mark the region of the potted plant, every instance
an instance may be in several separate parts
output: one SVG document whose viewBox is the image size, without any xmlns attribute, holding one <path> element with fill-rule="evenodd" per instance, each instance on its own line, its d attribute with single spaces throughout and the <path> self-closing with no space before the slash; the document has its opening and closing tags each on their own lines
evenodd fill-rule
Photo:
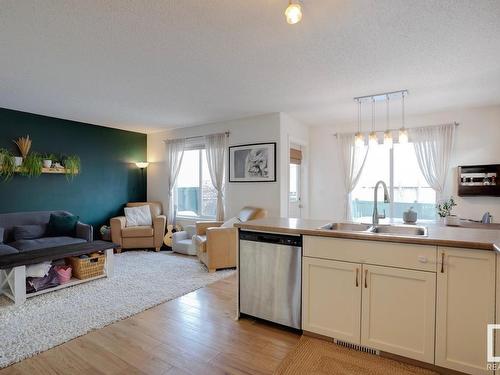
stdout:
<svg viewBox="0 0 500 375">
<path fill-rule="evenodd" d="M 77 155 L 69 155 L 71 156 L 67 156 L 64 160 L 64 165 L 66 172 L 66 176 L 68 180 L 73 180 L 74 176 L 78 174 L 81 168 L 81 164 L 80 159 Z"/>
<path fill-rule="evenodd" d="M 42 174 L 42 170 L 43 164 L 43 160 L 42 156 L 36 153 L 31 153 L 25 157 L 20 171 L 23 176 L 32 177 L 36 177 Z"/>
<path fill-rule="evenodd" d="M 459 220 L 457 216 L 453 215 L 452 214 L 453 207 L 458 206 L 455 202 L 453 197 L 448 198 L 450 199 L 444 201 L 441 203 L 436 205 L 437 212 L 440 217 L 444 220 L 445 225 L 457 225 L 459 224 Z"/>
<path fill-rule="evenodd" d="M 0 149 L 0 175 L 3 179 L 5 183 L 6 182 L 10 180 L 14 174 L 16 169 L 16 164 L 15 166 L 14 158 L 11 152 L 5 149 Z"/>
<path fill-rule="evenodd" d="M 10 151 L 6 150 L 8 149 L 0 148 L 0 168 L 2 167 L 3 159 L 5 155 L 6 154 Z"/>
<path fill-rule="evenodd" d="M 22 165 L 23 161 L 27 156 L 30 150 L 32 144 L 32 140 L 30 138 L 28 134 L 26 137 L 21 137 L 16 140 L 12 141 L 18 146 L 18 148 L 21 154 L 21 157 L 15 157 L 15 163 L 16 167 L 18 167 Z"/>
<path fill-rule="evenodd" d="M 56 162 L 57 161 L 57 157 L 53 154 L 51 153 L 47 153 L 43 155 L 43 167 L 48 169 L 52 167 L 52 164 Z"/>
</svg>

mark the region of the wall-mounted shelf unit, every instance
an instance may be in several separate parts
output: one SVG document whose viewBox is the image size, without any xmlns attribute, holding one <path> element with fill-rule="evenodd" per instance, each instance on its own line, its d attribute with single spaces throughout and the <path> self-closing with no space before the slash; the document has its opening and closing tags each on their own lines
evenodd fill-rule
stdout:
<svg viewBox="0 0 500 375">
<path fill-rule="evenodd" d="M 489 164 L 485 165 L 463 166 L 458 166 L 458 196 L 500 196 L 500 183 L 499 179 L 500 175 L 500 164 Z"/>
<path fill-rule="evenodd" d="M 67 172 L 65 168 L 42 168 L 42 173 L 45 174 L 66 174 Z M 16 170 L 16 173 L 21 173 L 21 169 L 19 166 Z M 75 173 L 77 174 L 80 172 L 78 171 Z"/>
</svg>

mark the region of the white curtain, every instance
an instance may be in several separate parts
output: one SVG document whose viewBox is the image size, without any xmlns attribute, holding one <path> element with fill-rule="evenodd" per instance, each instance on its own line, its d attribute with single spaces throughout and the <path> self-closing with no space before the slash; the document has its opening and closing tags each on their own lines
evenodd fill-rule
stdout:
<svg viewBox="0 0 500 375">
<path fill-rule="evenodd" d="M 351 203 L 351 194 L 358 182 L 368 154 L 368 146 L 355 146 L 355 138 L 354 134 L 338 134 L 337 138 L 339 149 L 339 155 L 342 168 L 345 192 L 346 194 L 344 204 L 344 218 L 348 220 L 352 220 Z"/>
<path fill-rule="evenodd" d="M 174 188 L 180 169 L 184 153 L 185 143 L 185 139 L 176 139 L 174 140 L 169 140 L 165 141 L 166 149 L 166 153 L 165 162 L 166 166 L 167 198 L 167 205 L 166 209 L 167 215 L 167 223 L 172 224 L 175 220 Z"/>
<path fill-rule="evenodd" d="M 419 166 L 422 173 L 429 186 L 436 191 L 438 201 L 442 198 L 449 166 L 450 157 L 453 145 L 455 129 L 455 124 L 442 125 L 427 127 L 414 128 L 410 130 L 411 143 L 413 142 L 416 155 Z"/>
<path fill-rule="evenodd" d="M 225 216 L 224 207 L 224 198 L 225 166 L 227 143 L 227 138 L 226 134 L 214 134 L 212 135 L 205 136 L 206 155 L 208 167 L 212 183 L 217 192 L 217 202 L 216 221 L 223 221 Z"/>
</svg>

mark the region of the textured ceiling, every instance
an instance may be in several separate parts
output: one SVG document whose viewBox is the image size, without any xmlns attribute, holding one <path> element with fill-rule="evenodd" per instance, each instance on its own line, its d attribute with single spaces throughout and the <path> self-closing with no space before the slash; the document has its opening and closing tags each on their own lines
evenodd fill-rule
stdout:
<svg viewBox="0 0 500 375">
<path fill-rule="evenodd" d="M 287 25 L 282 14 L 289 0 L 0 0 L 0 106 L 68 119 L 147 132 L 169 127 L 179 127 L 270 112 L 286 111 L 309 125 L 324 125 L 351 119 L 353 114 L 352 96 L 409 88 L 408 113 L 421 113 L 466 106 L 500 104 L 500 0 L 474 0 L 398 0 L 355 1 L 351 0 L 304 0 L 305 6 L 303 22 L 293 26 Z"/>
</svg>

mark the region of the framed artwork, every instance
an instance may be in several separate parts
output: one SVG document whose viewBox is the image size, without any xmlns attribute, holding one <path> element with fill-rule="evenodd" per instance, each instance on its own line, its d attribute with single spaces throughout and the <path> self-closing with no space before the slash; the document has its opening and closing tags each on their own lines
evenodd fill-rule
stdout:
<svg viewBox="0 0 500 375">
<path fill-rule="evenodd" d="M 276 181 L 276 142 L 270 143 L 261 143 L 233 146 L 229 147 L 229 182 L 272 182 Z"/>
</svg>

